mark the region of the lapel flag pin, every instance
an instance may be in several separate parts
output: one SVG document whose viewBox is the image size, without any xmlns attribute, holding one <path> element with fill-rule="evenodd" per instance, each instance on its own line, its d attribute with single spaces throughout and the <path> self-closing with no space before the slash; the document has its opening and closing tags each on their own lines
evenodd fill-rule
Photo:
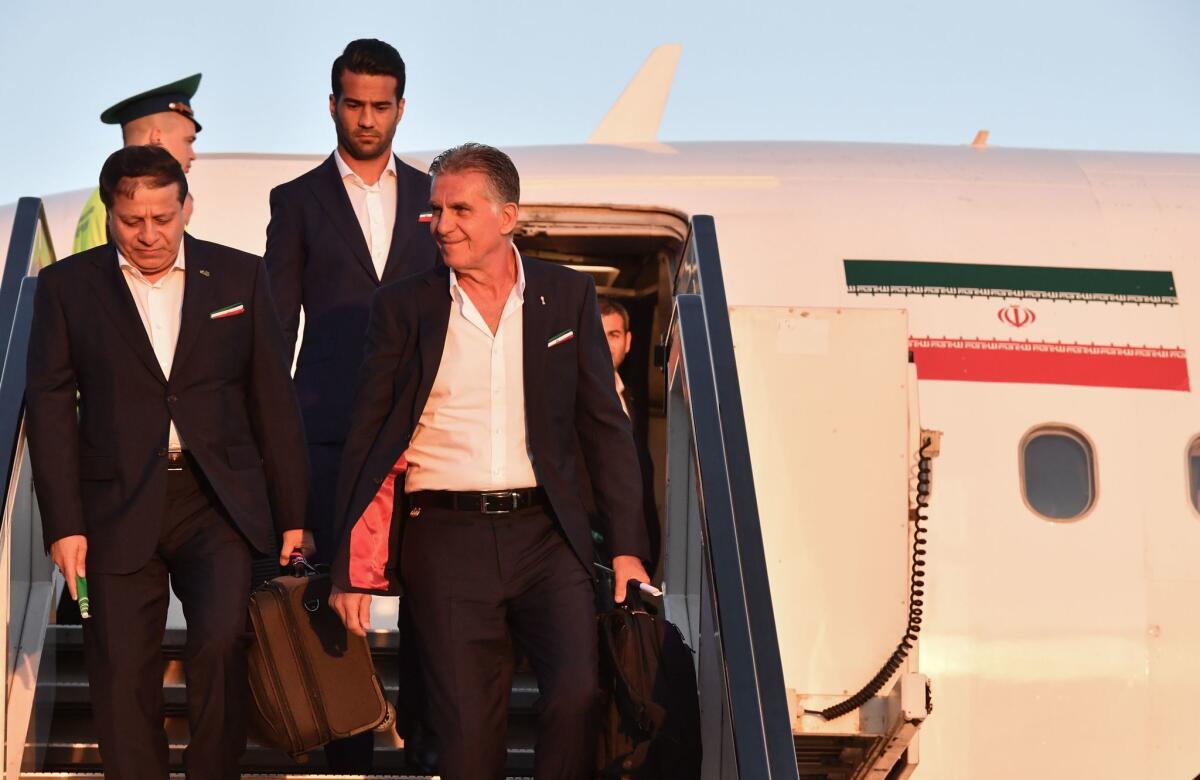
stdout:
<svg viewBox="0 0 1200 780">
<path fill-rule="evenodd" d="M 423 212 L 419 214 L 418 221 L 420 223 L 430 223 L 432 220 L 432 212 Z"/>
<path fill-rule="evenodd" d="M 208 270 L 204 269 L 200 269 L 199 274 L 205 277 L 210 277 L 210 273 Z"/>
</svg>

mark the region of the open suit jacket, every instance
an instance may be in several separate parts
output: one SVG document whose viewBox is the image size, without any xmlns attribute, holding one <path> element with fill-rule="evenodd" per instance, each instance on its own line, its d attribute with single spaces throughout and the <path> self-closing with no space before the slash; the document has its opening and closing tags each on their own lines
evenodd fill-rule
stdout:
<svg viewBox="0 0 1200 780">
<path fill-rule="evenodd" d="M 322 164 L 294 180 L 274 188 L 270 195 L 271 213 L 264 258 L 269 274 L 289 357 L 294 353 L 302 305 L 305 318 L 304 336 L 296 367 L 295 381 L 309 444 L 339 444 L 345 440 L 353 397 L 353 384 L 363 353 L 363 341 L 372 297 L 380 285 L 432 268 L 437 254 L 427 224 L 419 222 L 420 214 L 429 208 L 430 177 L 396 159 L 396 213 L 389 253 L 382 280 L 378 277 L 365 239 L 332 154 Z"/>
<path fill-rule="evenodd" d="M 661 534 L 654 485 L 655 474 L 654 465 L 649 446 L 648 404 L 645 398 L 631 389 L 626 384 L 625 401 L 629 412 L 642 480 L 642 504 L 650 548 L 650 562 L 649 571 L 653 572 L 657 566 L 661 553 Z"/>
<path fill-rule="evenodd" d="M 582 503 L 576 463 L 577 451 L 583 451 L 598 505 L 611 525 L 606 530 L 613 554 L 649 558 L 641 502 L 641 480 L 628 419 L 616 398 L 611 361 L 603 333 L 592 278 L 561 266 L 524 258 L 523 363 L 527 444 L 536 476 L 574 553 L 590 573 L 593 556 L 589 519 Z M 373 304 L 352 419 L 338 482 L 337 506 L 342 523 L 340 548 L 333 568 L 334 581 L 342 590 L 395 594 L 402 576 L 398 569 L 403 513 L 389 510 L 390 522 L 374 527 L 361 520 L 370 504 L 388 493 L 388 485 L 418 423 L 440 365 L 452 306 L 447 268 L 443 266 L 379 290 Z M 402 477 L 395 479 L 395 496 L 402 492 Z"/>
<path fill-rule="evenodd" d="M 171 420 L 212 486 L 219 500 L 245 538 L 262 554 L 275 553 L 281 531 L 303 527 L 308 472 L 301 423 L 263 264 L 252 255 L 185 235 L 186 275 L 179 334 L 170 378 L 162 373 L 111 244 L 89 250 L 47 267 L 39 273 L 28 358 L 26 426 L 46 545 L 68 535 L 87 534 L 89 571 L 120 574 L 137 571 L 149 561 L 158 542 L 166 504 L 167 474 L 164 462 Z M 241 305 L 242 313 L 215 318 L 211 314 Z"/>
<path fill-rule="evenodd" d="M 648 571 L 653 571 L 657 565 L 661 550 L 661 533 L 654 490 L 654 466 L 648 443 L 648 416 L 645 403 L 626 384 L 624 398 L 631 422 L 634 443 L 637 450 L 638 464 L 642 479 L 642 507 L 649 545 Z M 593 525 L 603 533 L 601 526 L 605 524 L 604 518 L 599 515 L 589 476 L 581 461 L 578 476 L 582 491 L 581 495 L 584 507 L 593 519 Z M 601 561 L 607 561 L 611 557 L 607 544 L 601 544 Z"/>
</svg>

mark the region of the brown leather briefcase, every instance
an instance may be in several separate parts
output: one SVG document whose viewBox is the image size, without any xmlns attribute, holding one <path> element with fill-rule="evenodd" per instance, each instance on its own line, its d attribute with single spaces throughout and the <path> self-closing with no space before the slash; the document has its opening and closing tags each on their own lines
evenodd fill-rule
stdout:
<svg viewBox="0 0 1200 780">
<path fill-rule="evenodd" d="M 365 638 L 350 634 L 328 603 L 332 585 L 328 574 L 318 573 L 302 559 L 293 559 L 294 575 L 282 576 L 263 583 L 252 592 L 249 611 L 254 635 L 248 654 L 249 683 L 252 702 L 250 721 L 252 733 L 262 744 L 285 751 L 299 761 L 306 761 L 306 753 L 328 742 L 390 725 L 395 712 L 386 700 Z"/>
</svg>

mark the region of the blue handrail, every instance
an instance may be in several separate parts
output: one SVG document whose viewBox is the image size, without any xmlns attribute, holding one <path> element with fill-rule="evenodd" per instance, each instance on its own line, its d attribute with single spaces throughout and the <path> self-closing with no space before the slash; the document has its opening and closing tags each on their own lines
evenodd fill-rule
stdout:
<svg viewBox="0 0 1200 780">
<path fill-rule="evenodd" d="M 718 617 L 733 734 L 740 777 L 787 780 L 799 777 L 767 571 L 732 336 L 714 220 L 709 216 L 694 216 L 688 243 L 675 271 L 675 307 L 670 339 L 677 339 L 683 365 L 703 504 L 702 529 Z"/>
<path fill-rule="evenodd" d="M 27 349 L 31 330 L 36 277 L 29 276 L 38 253 L 40 241 L 45 243 L 44 249 L 52 259 L 53 250 L 41 199 L 25 197 L 18 201 L 5 263 L 0 279 L 0 345 L 4 349 L 0 366 L 0 473 L 3 477 L 3 484 L 0 488 L 0 507 L 6 504 L 10 487 L 24 406 Z"/>
</svg>

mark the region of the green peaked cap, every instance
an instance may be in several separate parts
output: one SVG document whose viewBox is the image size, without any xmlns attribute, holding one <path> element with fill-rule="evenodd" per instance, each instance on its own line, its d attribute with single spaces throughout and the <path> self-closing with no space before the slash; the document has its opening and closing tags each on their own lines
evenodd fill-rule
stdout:
<svg viewBox="0 0 1200 780">
<path fill-rule="evenodd" d="M 125 99 L 106 109 L 100 116 L 102 123 L 124 125 L 136 119 L 153 114 L 170 111 L 183 115 L 194 123 L 197 132 L 201 131 L 201 126 L 195 118 L 189 102 L 198 89 L 202 74 L 198 73 L 191 76 L 149 90 Z"/>
</svg>

